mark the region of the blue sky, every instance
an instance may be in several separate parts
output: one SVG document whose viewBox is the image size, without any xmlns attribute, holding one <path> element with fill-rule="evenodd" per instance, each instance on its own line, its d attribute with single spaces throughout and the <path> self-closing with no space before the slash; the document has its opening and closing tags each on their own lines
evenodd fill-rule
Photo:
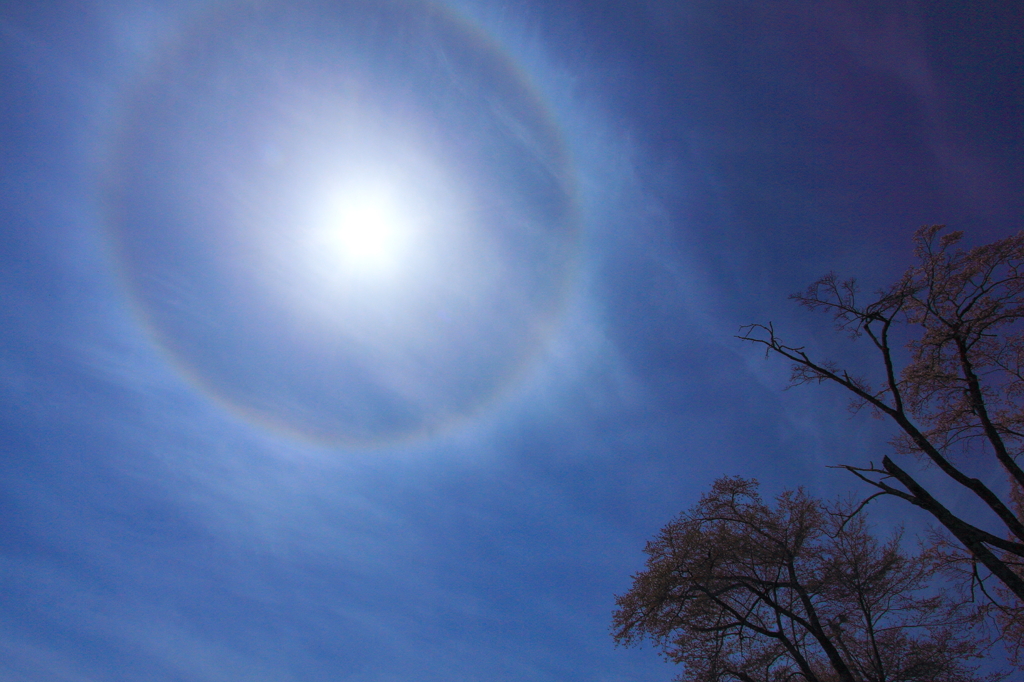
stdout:
<svg viewBox="0 0 1024 682">
<path fill-rule="evenodd" d="M 885 424 L 845 412 L 846 397 L 825 389 L 784 390 L 788 369 L 733 338 L 742 323 L 770 321 L 813 350 L 856 364 L 869 358 L 785 298 L 828 270 L 857 275 L 867 290 L 886 284 L 910 264 L 910 236 L 920 224 L 947 223 L 976 244 L 1017 232 L 1024 214 L 1024 13 L 1012 3 L 826 2 L 385 2 L 381 1 L 6 2 L 0 9 L 0 316 L 0 678 L 15 681 L 108 681 L 668 680 L 678 673 L 650 649 L 616 649 L 607 631 L 615 595 L 627 590 L 647 539 L 721 474 L 756 476 L 770 494 L 799 484 L 826 495 L 864 492 L 829 464 L 862 462 L 887 452 Z M 920 523 L 898 506 L 877 506 L 879 524 Z"/>
</svg>

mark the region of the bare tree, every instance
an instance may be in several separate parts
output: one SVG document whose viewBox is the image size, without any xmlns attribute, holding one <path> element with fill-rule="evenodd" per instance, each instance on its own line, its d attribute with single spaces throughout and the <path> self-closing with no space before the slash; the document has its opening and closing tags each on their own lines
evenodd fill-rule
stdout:
<svg viewBox="0 0 1024 682">
<path fill-rule="evenodd" d="M 879 465 L 841 465 L 881 494 L 901 499 L 931 514 L 956 541 L 947 544 L 949 565 L 967 571 L 972 588 L 983 590 L 1000 609 L 1004 624 L 1019 644 L 1024 630 L 1024 522 L 1021 511 L 1024 471 L 1019 464 L 1024 426 L 1024 233 L 968 250 L 958 247 L 962 232 L 943 233 L 944 225 L 922 227 L 914 236 L 918 263 L 890 288 L 879 292 L 865 304 L 859 300 L 856 282 L 827 275 L 793 298 L 808 308 L 832 313 L 837 327 L 855 338 L 867 338 L 878 354 L 877 381 L 873 383 L 831 361 L 811 358 L 804 348 L 783 343 L 771 324 L 746 326 L 740 338 L 760 344 L 793 362 L 792 384 L 835 383 L 853 394 L 855 406 L 868 406 L 898 427 L 892 456 L 883 456 Z M 977 503 L 977 508 L 954 511 L 940 500 L 940 490 L 928 488 L 910 466 L 914 458 L 941 471 L 953 490 L 960 489 Z M 972 472 L 1001 471 L 1006 480 L 984 480 Z M 992 576 L 998 581 L 997 590 L 988 589 Z M 976 521 L 987 516 L 992 523 Z"/>
<path fill-rule="evenodd" d="M 668 524 L 646 548 L 647 569 L 635 575 L 631 590 L 618 598 L 612 632 L 617 642 L 632 646 L 650 638 L 670 660 L 685 665 L 681 679 L 696 682 L 779 682 L 797 680 L 808 682 L 962 682 L 979 679 L 968 661 L 982 656 L 985 644 L 961 627 L 966 616 L 940 591 L 928 591 L 934 563 L 904 554 L 898 534 L 882 544 L 868 532 L 863 514 L 852 515 L 850 509 L 832 509 L 800 490 L 783 493 L 771 507 L 760 499 L 755 480 L 720 478 L 696 506 Z"/>
</svg>

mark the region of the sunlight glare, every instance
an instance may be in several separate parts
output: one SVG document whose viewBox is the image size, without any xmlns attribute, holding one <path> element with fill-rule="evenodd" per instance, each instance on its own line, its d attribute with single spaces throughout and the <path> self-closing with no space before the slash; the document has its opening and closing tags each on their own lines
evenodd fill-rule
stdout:
<svg viewBox="0 0 1024 682">
<path fill-rule="evenodd" d="M 380 277 L 393 274 L 400 262 L 409 237 L 410 223 L 393 192 L 379 188 L 349 188 L 332 198 L 319 226 L 317 237 L 318 258 L 327 266 L 339 267 L 349 275 Z"/>
<path fill-rule="evenodd" d="M 262 279 L 276 291 L 274 297 L 301 319 L 303 328 L 337 334 L 341 327 L 349 334 L 380 332 L 386 328 L 391 333 L 417 315 L 423 301 L 445 296 L 465 278 L 460 273 L 469 269 L 464 256 L 474 250 L 466 228 L 466 217 L 471 214 L 449 173 L 411 144 L 400 154 L 382 154 L 384 161 L 360 163 L 359 157 L 338 168 L 312 157 L 305 175 L 291 174 L 292 190 L 287 192 L 301 211 L 290 232 L 266 234 L 265 251 L 278 266 L 264 272 Z M 452 273 L 452 263 L 464 264 L 460 270 Z M 347 156 L 370 156 L 349 151 Z M 341 157 L 347 155 L 336 151 L 330 156 Z"/>
</svg>

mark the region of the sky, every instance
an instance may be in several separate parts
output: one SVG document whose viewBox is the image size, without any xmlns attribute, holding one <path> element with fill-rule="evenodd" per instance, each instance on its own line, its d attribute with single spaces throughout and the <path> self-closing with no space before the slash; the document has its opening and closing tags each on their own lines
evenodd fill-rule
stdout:
<svg viewBox="0 0 1024 682">
<path fill-rule="evenodd" d="M 877 460 L 888 451 L 886 424 L 846 411 L 846 396 L 823 387 L 785 390 L 789 368 L 735 338 L 742 324 L 771 321 L 784 338 L 868 372 L 871 356 L 786 298 L 828 271 L 856 277 L 866 291 L 887 285 L 912 263 L 910 237 L 920 225 L 945 223 L 979 245 L 1024 228 L 1024 11 L 1018 3 L 684 0 L 450 0 L 162 0 L 5 1 L 0 7 L 0 678 L 14 682 L 195 681 L 660 681 L 679 674 L 651 648 L 617 649 L 608 632 L 615 599 L 643 565 L 643 544 L 722 474 L 757 478 L 768 496 L 798 485 L 824 496 L 864 494 L 858 483 L 829 465 Z M 904 508 L 879 503 L 872 510 L 880 526 L 924 523 Z"/>
</svg>

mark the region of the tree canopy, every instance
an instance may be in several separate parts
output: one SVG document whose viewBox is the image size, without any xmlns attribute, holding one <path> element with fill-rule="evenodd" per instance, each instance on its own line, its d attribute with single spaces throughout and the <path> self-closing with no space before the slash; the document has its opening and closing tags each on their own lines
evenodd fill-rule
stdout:
<svg viewBox="0 0 1024 682">
<path fill-rule="evenodd" d="M 922 227 L 914 236 L 916 262 L 896 283 L 863 302 L 855 280 L 826 275 L 794 298 L 808 308 L 832 314 L 838 330 L 871 343 L 877 353 L 877 366 L 852 370 L 830 360 L 814 358 L 802 347 L 784 342 L 770 323 L 745 327 L 742 339 L 764 345 L 768 354 L 777 354 L 793 362 L 792 383 L 831 383 L 850 391 L 856 406 L 867 406 L 898 427 L 891 454 L 882 455 L 879 462 L 844 464 L 844 468 L 875 489 L 877 494 L 897 498 L 928 512 L 952 537 L 939 543 L 947 549 L 948 566 L 961 571 L 972 588 L 985 593 L 997 609 L 1012 646 L 1020 647 L 1024 633 L 1024 521 L 1021 506 L 1024 478 L 1020 458 L 1024 444 L 1024 233 L 969 249 L 959 247 L 963 235 L 938 225 Z M 915 468 L 919 463 L 939 470 L 946 484 L 926 484 Z M 974 508 L 952 507 L 947 501 L 958 494 L 974 502 Z"/>
<path fill-rule="evenodd" d="M 681 679 L 696 682 L 779 682 L 798 679 L 808 682 L 964 682 L 977 679 L 969 662 L 983 654 L 985 644 L 961 627 L 970 614 L 929 585 L 935 563 L 903 552 L 898 534 L 881 543 L 869 532 L 865 516 L 841 505 L 831 507 L 799 490 L 784 492 L 771 506 L 760 499 L 756 481 L 722 477 L 698 504 L 667 525 L 646 548 L 647 568 L 634 576 L 632 589 L 618 598 L 612 633 L 619 644 L 633 645 L 649 639 L 671 660 L 685 665 Z"/>
</svg>

